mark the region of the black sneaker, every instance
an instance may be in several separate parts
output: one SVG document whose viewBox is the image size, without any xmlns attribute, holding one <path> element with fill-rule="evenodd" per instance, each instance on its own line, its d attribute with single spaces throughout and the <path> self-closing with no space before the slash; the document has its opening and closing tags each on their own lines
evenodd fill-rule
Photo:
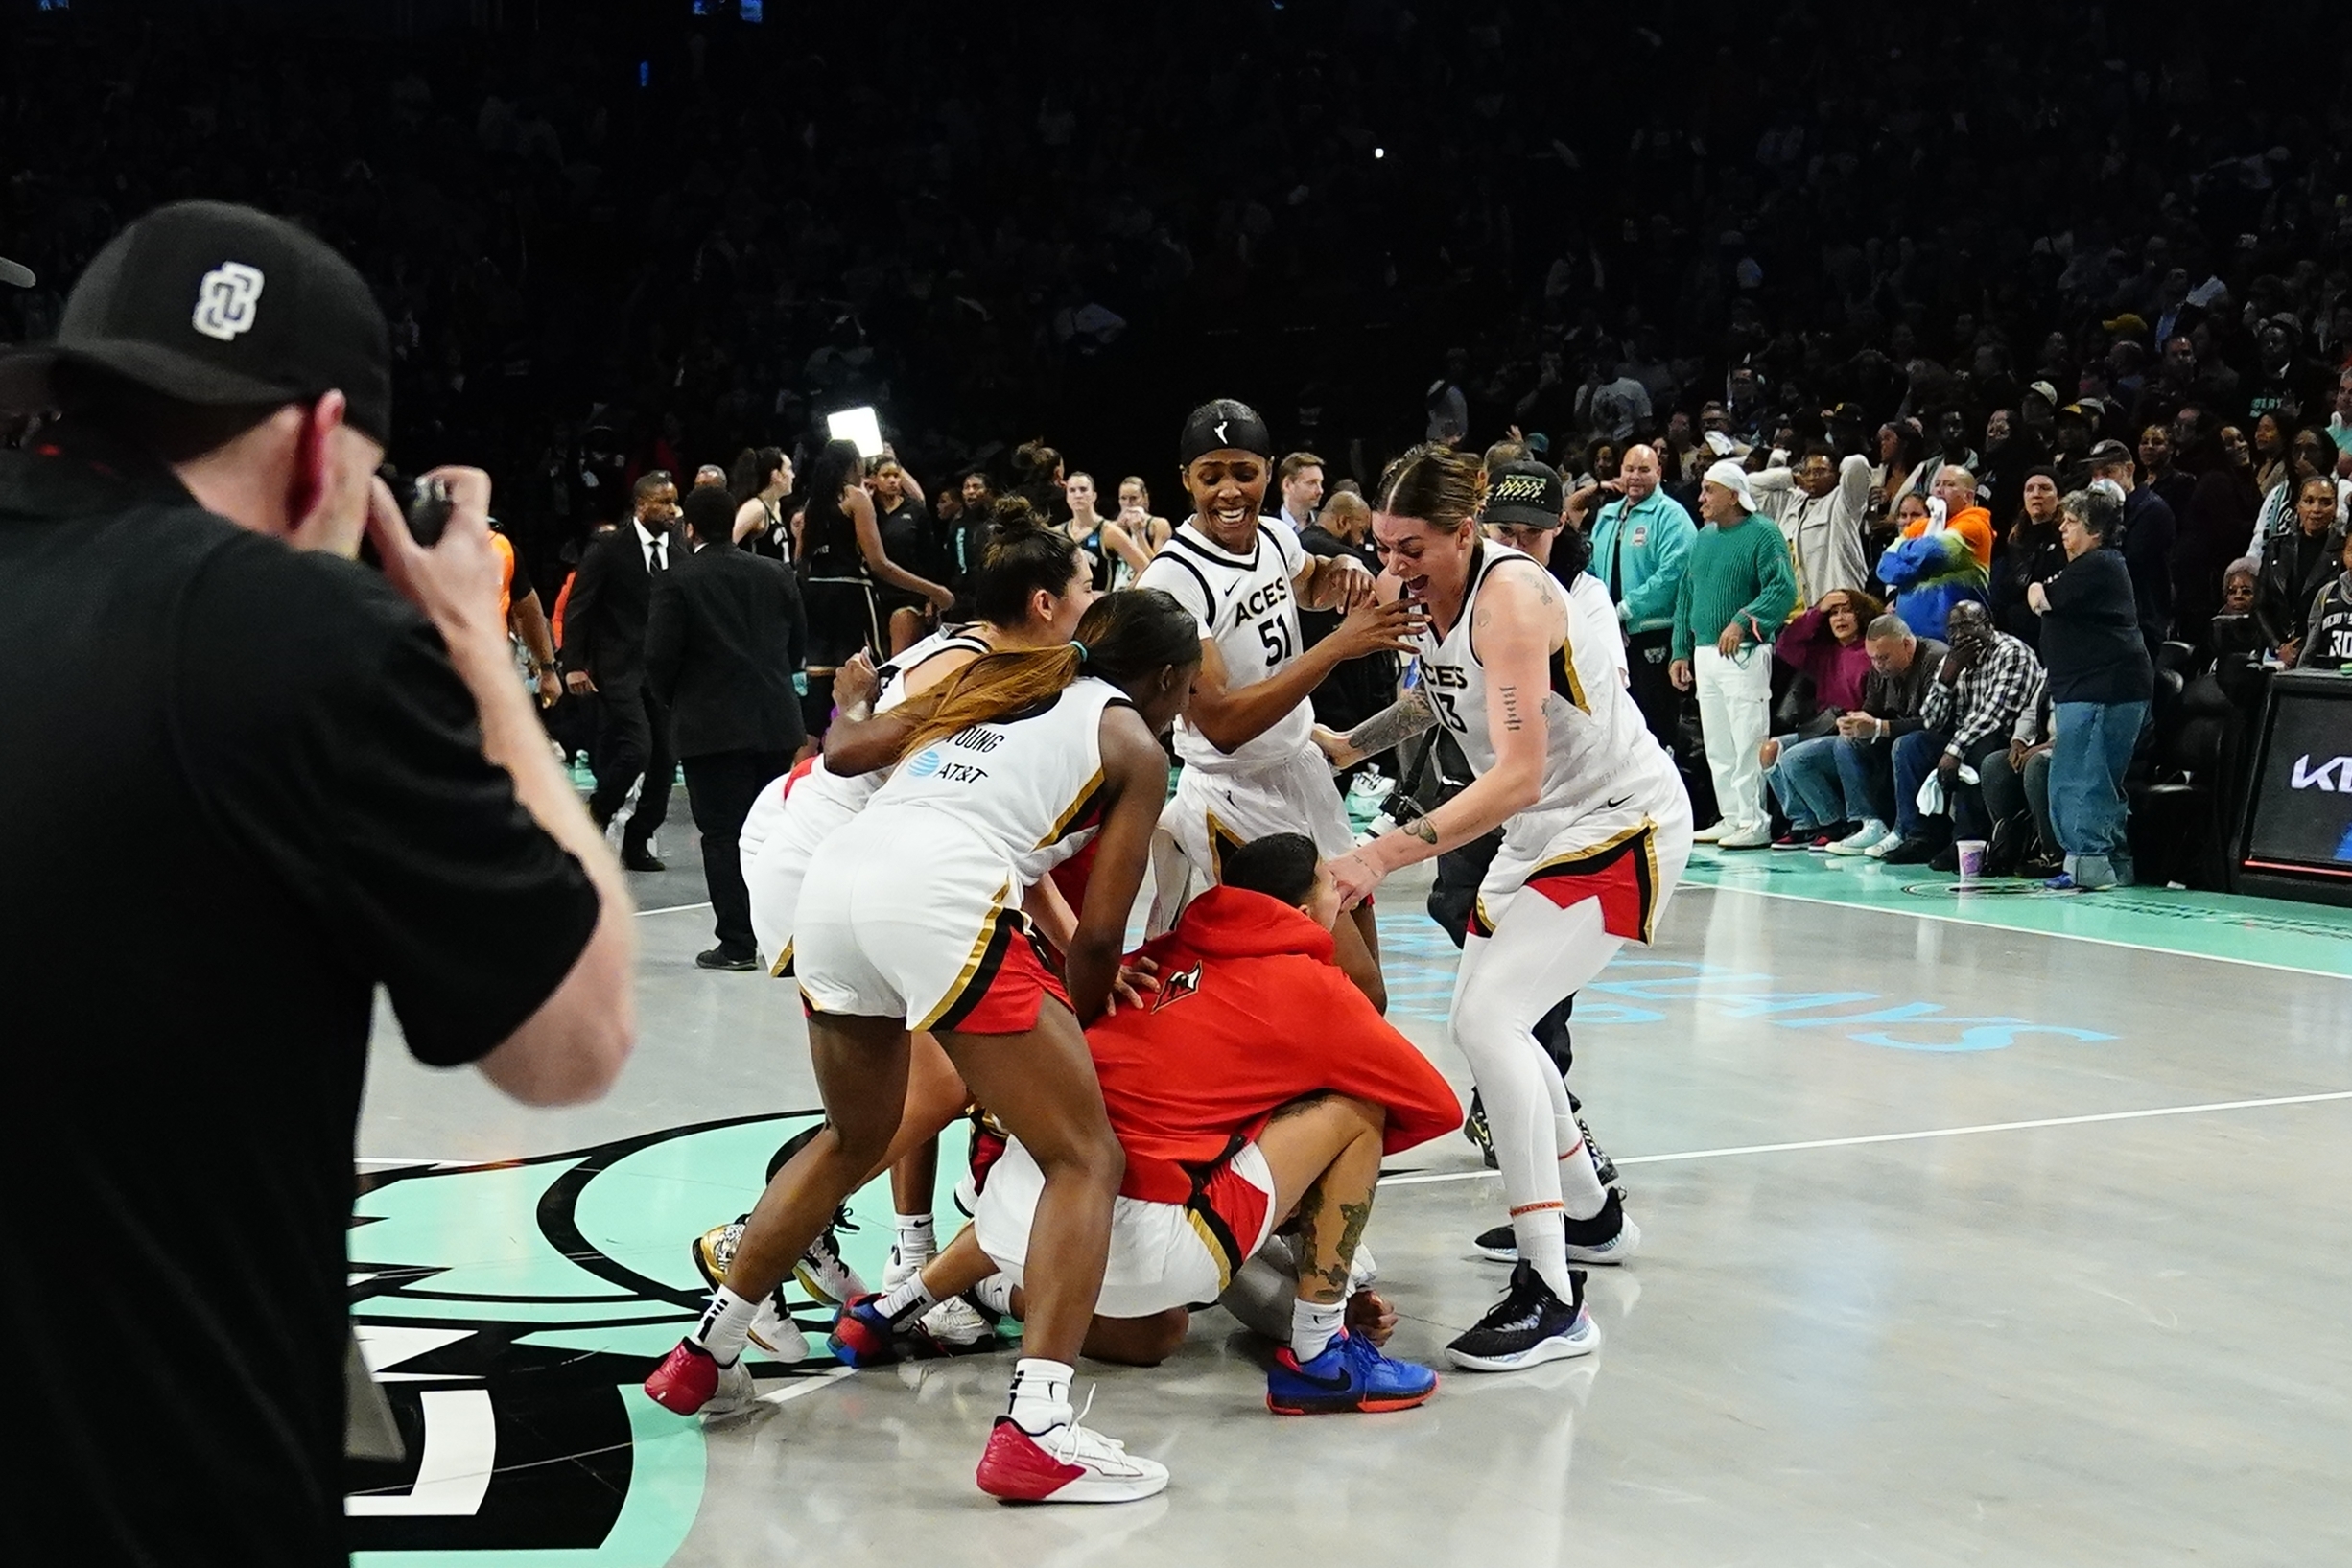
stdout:
<svg viewBox="0 0 2352 1568">
<path fill-rule="evenodd" d="M 1515 1228 L 1511 1223 L 1506 1223 L 1477 1234 L 1473 1242 L 1473 1249 L 1488 1260 L 1515 1264 L 1518 1261 Z"/>
<path fill-rule="evenodd" d="M 1590 1219 L 1579 1220 L 1564 1217 L 1568 1260 L 1580 1264 L 1616 1265 L 1625 1261 L 1637 1252 L 1640 1237 L 1638 1229 L 1624 1211 L 1621 1197 L 1613 1188 L 1607 1193 L 1603 1208 Z"/>
<path fill-rule="evenodd" d="M 1613 1186 L 1619 1179 L 1617 1167 L 1594 1139 L 1584 1118 L 1579 1114 L 1575 1117 L 1587 1151 L 1594 1167 L 1598 1181 L 1605 1187 Z"/>
<path fill-rule="evenodd" d="M 1571 1270 L 1572 1300 L 1563 1303 L 1530 1263 L 1522 1261 L 1515 1268 L 1506 1296 L 1474 1325 L 1447 1346 L 1448 1357 L 1458 1368 L 1483 1371 L 1507 1371 L 1588 1354 L 1600 1347 L 1598 1326 L 1582 1308 L 1583 1274 Z"/>
<path fill-rule="evenodd" d="M 636 848 L 623 848 L 621 857 L 621 864 L 624 870 L 642 873 L 658 873 L 667 870 L 665 862 L 641 846 Z"/>
<path fill-rule="evenodd" d="M 1480 1150 L 1483 1164 L 1490 1169 L 1499 1169 L 1498 1159 L 1494 1150 L 1490 1126 L 1480 1098 L 1474 1089 L 1470 1108 L 1463 1128 L 1463 1135 Z"/>
<path fill-rule="evenodd" d="M 748 951 L 737 951 L 721 946 L 697 953 L 695 960 L 696 967 L 705 970 L 739 972 L 756 970 L 759 966 L 756 954 Z"/>
</svg>

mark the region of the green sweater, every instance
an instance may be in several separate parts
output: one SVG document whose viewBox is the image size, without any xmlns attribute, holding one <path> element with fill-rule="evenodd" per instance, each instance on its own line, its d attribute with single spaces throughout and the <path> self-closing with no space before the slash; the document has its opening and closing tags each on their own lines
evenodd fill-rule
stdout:
<svg viewBox="0 0 2352 1568">
<path fill-rule="evenodd" d="M 1786 545 L 1776 523 L 1762 513 L 1750 513 L 1744 521 L 1727 527 L 1711 523 L 1700 531 L 1690 547 L 1676 600 L 1671 657 L 1689 661 L 1695 646 L 1714 644 L 1727 625 L 1739 624 L 1744 644 L 1758 642 L 1751 623 L 1762 628 L 1766 644 L 1793 613 L 1797 590 Z"/>
</svg>

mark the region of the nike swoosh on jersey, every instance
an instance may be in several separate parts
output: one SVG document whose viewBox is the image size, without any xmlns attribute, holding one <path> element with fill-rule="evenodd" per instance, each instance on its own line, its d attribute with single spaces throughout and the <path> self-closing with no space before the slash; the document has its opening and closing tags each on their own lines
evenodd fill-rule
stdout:
<svg viewBox="0 0 2352 1568">
<path fill-rule="evenodd" d="M 1604 809 L 1617 809 L 1629 802 L 1631 798 L 1629 794 L 1604 803 Z"/>
</svg>

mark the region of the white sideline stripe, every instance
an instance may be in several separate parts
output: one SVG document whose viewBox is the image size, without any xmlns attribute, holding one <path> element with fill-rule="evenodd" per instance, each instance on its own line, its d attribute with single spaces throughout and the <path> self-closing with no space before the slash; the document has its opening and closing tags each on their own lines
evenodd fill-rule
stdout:
<svg viewBox="0 0 2352 1568">
<path fill-rule="evenodd" d="M 1851 902 L 1811 895 L 1726 884 L 1685 881 L 1682 887 L 1799 901 L 1830 907 L 1956 924 L 2020 937 L 2042 937 L 2093 944 L 2145 953 L 2191 958 L 2340 980 L 2352 978 L 2335 971 L 2307 967 L 2176 948 L 2071 932 L 2040 930 L 1969 919 L 1960 915 Z"/>
<path fill-rule="evenodd" d="M 2290 1096 L 2220 1102 L 1886 1134 L 1730 1147 L 1643 1156 L 1617 1156 L 1614 1162 L 1621 1166 L 1921 1140 L 1992 1133 L 2113 1122 L 2220 1112 L 2352 1100 L 2352 1089 Z M 1381 1186 L 1439 1183 L 1499 1176 L 1482 1167 L 1474 1170 L 1409 1174 L 1381 1178 Z"/>
<path fill-rule="evenodd" d="M 697 902 L 646 909 L 636 911 L 637 918 L 705 909 L 712 907 L 708 901 Z"/>
</svg>

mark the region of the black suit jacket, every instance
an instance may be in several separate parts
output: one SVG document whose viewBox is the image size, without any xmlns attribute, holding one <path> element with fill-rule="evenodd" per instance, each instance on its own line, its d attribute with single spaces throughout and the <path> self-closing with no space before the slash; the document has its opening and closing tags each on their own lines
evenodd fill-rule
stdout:
<svg viewBox="0 0 2352 1568">
<path fill-rule="evenodd" d="M 644 648 L 653 586 L 634 522 L 624 521 L 620 527 L 595 540 L 583 557 L 566 607 L 564 644 L 558 659 L 563 671 L 585 670 L 599 687 L 624 687 L 643 679 L 645 671 Z M 687 557 L 688 549 L 681 529 L 670 528 L 666 555 L 673 571 Z"/>
<path fill-rule="evenodd" d="M 789 567 L 717 542 L 676 561 L 653 585 L 645 649 L 647 680 L 656 696 L 670 706 L 678 756 L 692 757 L 735 750 L 793 751 L 805 740 L 804 722 L 791 676 L 804 655 L 805 620 Z"/>
</svg>

